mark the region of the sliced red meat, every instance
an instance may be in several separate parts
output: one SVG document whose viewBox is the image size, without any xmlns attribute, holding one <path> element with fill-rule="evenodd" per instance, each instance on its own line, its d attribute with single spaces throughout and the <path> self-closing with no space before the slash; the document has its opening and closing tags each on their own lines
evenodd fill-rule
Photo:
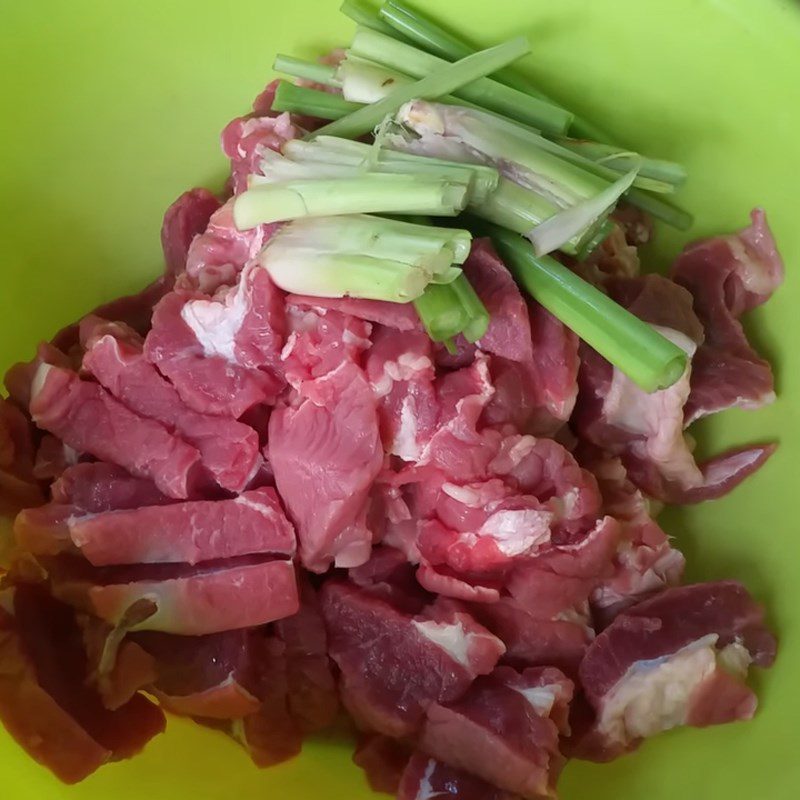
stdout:
<svg viewBox="0 0 800 800">
<path fill-rule="evenodd" d="M 374 547 L 369 561 L 358 567 L 349 570 L 348 574 L 351 581 L 358 586 L 385 600 L 401 611 L 413 614 L 419 613 L 434 600 L 433 596 L 422 589 L 415 578 L 415 566 L 408 561 L 406 555 L 398 549 L 386 546 Z"/>
<path fill-rule="evenodd" d="M 360 739 L 353 756 L 353 762 L 364 771 L 368 784 L 373 791 L 397 795 L 402 778 L 412 754 L 412 748 L 407 744 L 399 740 L 377 734 L 365 734 Z"/>
<path fill-rule="evenodd" d="M 337 312 L 323 309 L 306 309 L 288 305 L 287 312 L 290 333 L 281 355 L 288 382 L 297 389 L 306 381 L 325 376 L 343 364 L 349 362 L 360 364 L 362 353 L 371 346 L 370 336 L 371 325 L 358 318 Z"/>
<path fill-rule="evenodd" d="M 50 555 L 75 548 L 95 566 L 180 562 L 189 564 L 253 554 L 293 555 L 295 551 L 295 535 L 291 525 L 284 515 L 275 491 L 271 487 L 247 492 L 233 499 L 216 501 L 195 501 L 84 515 L 78 507 L 53 505 L 23 511 L 15 522 L 15 533 L 20 547 L 36 554 Z"/>
<path fill-rule="evenodd" d="M 268 455 L 278 489 L 297 531 L 300 555 L 304 566 L 311 571 L 324 572 L 332 562 L 341 567 L 351 567 L 364 563 L 369 557 L 373 536 L 365 524 L 369 491 L 383 464 L 375 398 L 363 374 L 355 364 L 345 362 L 331 373 L 304 384 L 296 405 L 276 408 L 270 419 Z"/>
<path fill-rule="evenodd" d="M 397 792 L 397 800 L 430 800 L 451 797 L 460 800 L 518 800 L 519 796 L 500 789 L 467 772 L 454 768 L 420 753 L 415 753 L 402 773 Z"/>
<path fill-rule="evenodd" d="M 217 197 L 204 188 L 195 188 L 180 195 L 166 211 L 161 228 L 161 241 L 166 267 L 166 275 L 173 280 L 185 270 L 189 250 L 194 238 L 205 231 L 213 214 L 220 208 L 221 204 Z"/>
<path fill-rule="evenodd" d="M 266 242 L 279 226 L 275 224 L 258 226 L 248 231 L 238 231 L 233 220 L 233 198 L 212 214 L 206 230 L 193 239 L 188 249 L 185 273 L 178 279 L 178 287 L 210 293 L 222 286 L 233 286 L 237 281 L 237 277 L 246 265 L 254 262 Z"/>
<path fill-rule="evenodd" d="M 78 463 L 81 455 L 56 437 L 45 433 L 41 438 L 36 453 L 34 468 L 34 475 L 38 480 L 50 482 L 58 478 L 70 467 Z"/>
<path fill-rule="evenodd" d="M 258 690 L 256 660 L 259 654 L 254 632 L 247 630 L 236 630 L 201 636 L 183 636 L 154 632 L 133 633 L 129 639 L 154 659 L 156 676 L 148 690 L 156 697 L 164 708 L 176 714 L 221 719 L 237 719 L 256 712 L 261 704 L 255 694 Z"/>
<path fill-rule="evenodd" d="M 471 607 L 478 620 L 504 641 L 507 648 L 506 661 L 515 665 L 530 666 L 554 665 L 573 676 L 594 636 L 591 624 L 588 602 L 599 583 L 610 576 L 613 558 L 619 542 L 620 526 L 612 517 L 606 517 L 576 543 L 549 547 L 537 557 L 519 561 L 506 580 L 507 594 L 496 603 Z"/>
<path fill-rule="evenodd" d="M 344 705 L 361 726 L 392 736 L 412 734 L 422 721 L 425 709 L 432 702 L 455 699 L 465 691 L 477 674 L 489 673 L 503 652 L 503 645 L 457 605 L 441 600 L 415 617 L 403 612 L 379 597 L 346 582 L 329 580 L 321 591 L 322 610 L 329 636 L 330 654 L 341 670 L 340 690 Z"/>
<path fill-rule="evenodd" d="M 37 371 L 32 390 L 31 415 L 38 426 L 54 434 L 74 449 L 120 465 L 139 477 L 152 479 L 164 494 L 179 499 L 188 497 L 192 491 L 200 456 L 197 450 L 172 434 L 159 423 L 136 415 L 112 397 L 100 385 L 80 380 L 76 374 L 61 368 L 43 364 Z"/>
<path fill-rule="evenodd" d="M 275 622 L 275 635 L 284 644 L 287 669 L 288 708 L 291 716 L 304 733 L 313 733 L 327 728 L 335 721 L 339 708 L 337 688 L 327 651 L 327 635 L 316 593 L 308 580 L 300 578 L 300 609 L 297 614 Z"/>
<path fill-rule="evenodd" d="M 589 348 L 583 347 L 583 362 L 581 372 L 581 398 L 573 421 L 580 436 L 612 454 L 620 456 L 631 480 L 650 495 L 666 502 L 687 503 L 716 498 L 729 491 L 761 465 L 772 451 L 759 446 L 724 455 L 702 465 L 696 463 L 684 433 L 685 421 L 684 407 L 690 394 L 690 368 L 675 385 L 648 395 Z M 650 275 L 639 279 L 617 279 L 609 283 L 614 297 L 642 319 L 658 327 L 689 353 L 693 353 L 696 342 L 702 341 L 702 328 L 691 308 L 691 295 L 681 287 L 659 276 Z"/>
<path fill-rule="evenodd" d="M 261 403 L 273 403 L 282 386 L 282 380 L 268 370 L 252 369 L 228 358 L 232 354 L 236 356 L 236 332 L 239 328 L 224 328 L 204 346 L 183 316 L 184 309 L 191 301 L 210 302 L 207 296 L 196 293 L 172 292 L 164 297 L 154 309 L 153 326 L 145 341 L 145 356 L 171 381 L 186 404 L 197 412 L 238 418 L 249 409 Z M 227 305 L 219 303 L 223 315 Z M 217 355 L 220 350 L 227 355 Z"/>
<path fill-rule="evenodd" d="M 104 708 L 98 694 L 85 684 L 87 662 L 77 624 L 71 609 L 53 600 L 38 586 L 18 586 L 13 591 L 13 616 L 0 611 L 0 656 L 3 678 L 0 682 L 0 716 L 13 737 L 37 761 L 50 769 L 62 780 L 68 783 L 78 782 L 109 761 L 132 757 L 165 728 L 164 715 L 151 703 L 139 694 L 114 712 Z"/>
<path fill-rule="evenodd" d="M 175 501 L 161 493 L 152 481 L 134 476 L 121 467 L 103 462 L 88 462 L 76 464 L 67 468 L 51 486 L 51 495 L 53 503 L 71 505 L 87 513 L 96 513 L 167 504 Z"/>
<path fill-rule="evenodd" d="M 492 354 L 491 373 L 496 392 L 486 409 L 485 420 L 490 424 L 512 423 L 523 431 L 541 434 L 552 433 L 569 418 L 577 396 L 578 340 L 565 326 L 536 303 L 528 305 L 522 296 L 513 278 L 488 241 L 475 240 L 469 259 L 464 263 L 464 271 L 490 313 L 489 329 L 479 343 L 482 350 Z"/>
<path fill-rule="evenodd" d="M 41 561 L 50 577 L 53 592 L 58 598 L 100 618 L 113 626 L 134 630 L 151 630 L 184 635 L 201 635 L 261 625 L 296 613 L 299 607 L 295 573 L 292 563 L 286 560 L 268 560 L 253 556 L 196 566 L 165 564 L 94 568 L 74 557 L 61 556 Z"/>
<path fill-rule="evenodd" d="M 293 124 L 291 116 L 286 112 L 277 116 L 256 116 L 250 115 L 232 120 L 223 131 L 221 137 L 222 149 L 231 161 L 231 174 L 234 191 L 237 195 L 247 189 L 247 177 L 252 174 L 262 175 L 261 164 L 266 149 L 278 152 L 286 141 L 296 138 L 302 132 Z"/>
<path fill-rule="evenodd" d="M 13 365 L 4 376 L 4 383 L 10 399 L 19 408 L 28 412 L 30 407 L 32 384 L 40 366 L 46 364 L 67 369 L 77 368 L 77 364 L 58 348 L 46 342 L 41 342 L 37 348 L 36 357 L 28 362 L 20 362 Z M 77 342 L 77 326 L 75 326 L 75 337 Z"/>
<path fill-rule="evenodd" d="M 402 332 L 423 332 L 423 326 L 412 303 L 396 303 L 348 297 L 338 298 L 324 298 L 290 294 L 287 298 L 287 304 L 299 308 L 312 310 L 323 309 L 337 312 L 381 325 Z"/>
<path fill-rule="evenodd" d="M 417 461 L 436 429 L 438 410 L 434 385 L 435 370 L 432 358 L 432 346 L 427 334 L 410 332 L 399 338 L 395 330 L 376 325 L 372 335 L 372 346 L 366 358 L 365 371 L 378 401 L 381 434 L 385 451 L 406 461 Z"/>
<path fill-rule="evenodd" d="M 557 540 L 575 534 L 584 533 L 593 525 L 601 511 L 601 497 L 593 475 L 581 467 L 565 447 L 554 440 L 529 436 L 511 435 L 502 439 L 499 449 L 489 465 L 490 474 L 500 477 L 517 491 L 534 496 L 554 515 L 554 535 Z"/>
<path fill-rule="evenodd" d="M 620 614 L 592 645 L 580 667 L 581 685 L 597 717 L 591 727 L 578 733 L 572 747 L 576 756 L 593 760 L 607 760 L 636 747 L 642 739 L 679 725 L 707 725 L 752 717 L 757 700 L 744 683 L 750 665 L 770 667 L 776 652 L 775 639 L 764 626 L 763 612 L 740 583 L 721 582 L 670 588 Z"/>
<path fill-rule="evenodd" d="M 739 319 L 743 313 L 764 303 L 783 282 L 784 267 L 763 210 L 757 209 L 751 213 L 752 224 L 737 234 L 706 239 L 689 245 L 677 259 L 671 273 L 674 280 L 693 294 L 695 311 L 705 327 L 705 340 L 695 356 L 691 380 L 691 392 L 686 407 L 686 423 L 715 412 L 734 406 L 757 408 L 774 400 L 774 382 L 770 365 L 758 355 L 748 341 Z"/>
<path fill-rule="evenodd" d="M 503 790 L 534 800 L 556 796 L 555 785 L 565 761 L 559 750 L 559 735 L 567 732 L 567 707 L 572 698 L 573 684 L 559 670 L 552 668 L 529 668 L 519 673 L 508 667 L 499 667 L 490 675 L 478 677 L 464 695 L 454 702 L 434 704 L 428 708 L 419 746 L 421 751 L 457 769 L 466 771 Z"/>
<path fill-rule="evenodd" d="M 120 640 L 120 633 L 102 621 L 87 615 L 78 615 L 77 620 L 82 632 L 84 648 L 87 656 L 88 683 L 96 687 L 106 708 L 114 710 L 124 705 L 141 690 L 145 689 L 155 682 L 157 676 L 155 660 L 136 643 L 129 640 Z"/>
<path fill-rule="evenodd" d="M 248 426 L 237 421 L 195 412 L 187 407 L 176 390 L 144 356 L 140 342 L 126 341 L 105 331 L 106 326 L 101 320 L 90 328 L 84 326 L 86 351 L 83 360 L 83 367 L 120 401 L 137 414 L 160 422 L 198 450 L 203 465 L 216 483 L 226 490 L 240 492 L 245 488 L 260 465 L 259 441 L 257 433 Z"/>
<path fill-rule="evenodd" d="M 44 500 L 40 487 L 35 483 L 31 425 L 23 413 L 10 402 L 0 397 L 0 516 L 12 516 L 23 507 L 40 505 Z"/>
<path fill-rule="evenodd" d="M 604 576 L 592 594 L 591 600 L 595 625 L 602 629 L 623 609 L 668 586 L 678 584 L 682 578 L 685 562 L 683 555 L 673 547 L 667 535 L 650 515 L 650 505 L 642 493 L 628 478 L 627 473 L 620 460 L 589 446 L 583 446 L 580 451 L 580 461 L 591 470 L 597 479 L 603 498 L 604 511 L 619 520 L 622 534 L 613 563 L 613 574 Z"/>
</svg>

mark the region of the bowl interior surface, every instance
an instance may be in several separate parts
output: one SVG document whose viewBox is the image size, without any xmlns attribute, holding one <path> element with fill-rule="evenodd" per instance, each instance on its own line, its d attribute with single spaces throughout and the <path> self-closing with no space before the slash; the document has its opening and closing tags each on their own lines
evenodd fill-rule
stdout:
<svg viewBox="0 0 800 800">
<path fill-rule="evenodd" d="M 792 349 L 800 339 L 800 230 L 794 181 L 800 173 L 800 7 L 790 0 L 564 0 L 554 3 L 520 3 L 513 0 L 436 0 L 434 13 L 485 44 L 520 33 L 529 34 L 534 52 L 524 65 L 548 92 L 600 124 L 633 149 L 686 163 L 691 177 L 679 199 L 698 220 L 690 235 L 662 229 L 646 260 L 651 268 L 663 268 L 687 239 L 743 227 L 751 206 L 764 205 L 787 263 L 787 285 L 746 323 L 753 340 L 776 365 L 779 401 L 758 413 L 731 411 L 699 427 L 699 448 L 706 454 L 737 443 L 779 439 L 782 447 L 766 468 L 722 502 L 665 512 L 665 526 L 688 556 L 690 580 L 741 578 L 767 607 L 781 638 L 781 650 L 775 669 L 755 678 L 762 705 L 753 723 L 665 734 L 614 765 L 569 764 L 560 785 L 564 800 L 695 797 L 710 800 L 744 797 L 786 800 L 800 791 L 800 759 L 796 758 L 800 654 L 800 543 L 796 507 L 800 453 L 800 375 Z M 200 0 L 141 0 L 133 5 L 94 0 L 5 3 L 0 41 L 0 244 L 0 369 L 31 355 L 34 344 L 103 301 L 136 290 L 157 274 L 161 263 L 158 232 L 163 211 L 181 191 L 197 184 L 220 188 L 226 167 L 216 137 L 228 119 L 244 112 L 269 78 L 276 51 L 309 57 L 348 41 L 352 28 L 337 12 L 338 0 L 305 0 L 283 4 L 243 0 L 227 5 Z M 349 756 L 350 744 L 334 736 L 309 742 L 301 758 L 277 769 L 259 772 L 232 741 L 174 719 L 169 730 L 134 761 L 109 766 L 76 788 L 65 788 L 31 760 L 0 730 L 0 767 L 5 794 L 15 800 L 142 800 L 170 800 L 189 792 L 196 800 L 329 797 L 359 800 L 373 796 Z"/>
</svg>

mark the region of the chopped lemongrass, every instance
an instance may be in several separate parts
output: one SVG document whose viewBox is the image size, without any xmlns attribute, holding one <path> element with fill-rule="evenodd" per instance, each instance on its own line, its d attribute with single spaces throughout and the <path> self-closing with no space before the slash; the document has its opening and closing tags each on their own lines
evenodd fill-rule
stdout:
<svg viewBox="0 0 800 800">
<path fill-rule="evenodd" d="M 401 262 L 421 269 L 434 276 L 451 276 L 450 269 L 453 264 L 462 265 L 470 253 L 472 237 L 467 230 L 444 228 L 364 215 L 348 215 L 348 216 L 301 219 L 293 222 L 276 235 L 284 245 L 309 248 L 322 252 L 364 254 L 377 258 Z"/>
<path fill-rule="evenodd" d="M 431 339 L 438 342 L 446 342 L 462 333 L 469 342 L 475 342 L 485 334 L 489 323 L 489 313 L 466 277 L 463 273 L 454 282 L 447 285 L 430 284 L 422 295 L 414 301 L 415 307 Z"/>
<path fill-rule="evenodd" d="M 506 230 L 476 222 L 476 229 L 491 237 L 500 255 L 516 279 L 533 297 L 599 353 L 646 391 L 650 392 L 670 386 L 684 374 L 687 361 L 686 353 L 655 330 L 553 258 L 547 256 L 537 257 L 526 240 Z"/>
<path fill-rule="evenodd" d="M 422 138 L 442 137 L 462 144 L 494 165 L 509 179 L 541 195 L 560 208 L 565 208 L 599 193 L 607 187 L 607 181 L 571 162 L 558 157 L 542 144 L 545 140 L 528 129 L 480 110 L 419 100 L 414 100 L 404 105 L 396 115 L 396 121 Z"/>
<path fill-rule="evenodd" d="M 273 70 L 297 78 L 312 81 L 319 84 L 335 87 L 340 86 L 336 67 L 300 59 L 278 53 L 273 64 Z"/>
<path fill-rule="evenodd" d="M 369 3 L 358 0 L 345 0 L 340 8 L 340 12 L 358 24 L 357 25 L 370 28 L 392 36 L 396 35 L 395 31 L 380 17 L 378 10 Z"/>
<path fill-rule="evenodd" d="M 403 104 L 416 97 L 433 98 L 449 95 L 460 87 L 513 62 L 530 51 L 529 44 L 523 36 L 486 50 L 481 51 L 453 64 L 448 64 L 414 83 L 396 88 L 381 101 L 358 109 L 349 116 L 333 122 L 312 134 L 311 138 L 324 134 L 341 136 L 345 138 L 356 138 L 373 130 L 387 115 L 394 114 Z"/>
<path fill-rule="evenodd" d="M 440 94 L 453 94 L 481 107 L 520 121 L 551 134 L 559 135 L 568 131 L 574 116 L 559 107 L 522 93 L 505 85 L 482 76 L 471 81 L 466 81 L 449 91 Z M 379 32 L 366 28 L 359 28 L 349 50 L 353 55 L 385 66 L 416 78 L 432 75 L 446 66 L 449 62 Z"/>
<path fill-rule="evenodd" d="M 304 180 L 255 186 L 236 197 L 233 211 L 235 224 L 240 231 L 262 224 L 305 217 L 368 213 L 425 214 L 440 216 L 455 216 L 466 206 L 468 191 L 467 184 L 415 175 L 364 174 L 359 177 L 334 180 Z"/>
<path fill-rule="evenodd" d="M 364 104 L 374 103 L 385 98 L 395 87 L 407 85 L 414 82 L 413 78 L 391 69 L 360 58 L 349 55 L 340 64 L 337 70 L 337 78 L 342 87 L 343 96 L 349 101 Z"/>
<path fill-rule="evenodd" d="M 390 35 L 401 35 L 414 44 L 430 53 L 450 61 L 454 61 L 465 57 L 476 50 L 469 43 L 433 22 L 430 18 L 411 8 L 398 0 L 388 0 L 380 7 L 380 17 L 390 25 L 393 31 Z M 556 106 L 563 107 L 513 68 L 505 68 L 492 74 L 493 79 L 513 89 Z M 607 141 L 608 137 L 600 128 L 579 116 L 575 116 L 570 130 L 574 135 L 597 141 Z M 390 33 L 383 29 L 382 33 Z M 369 27 L 374 27 L 365 23 Z"/>
<path fill-rule="evenodd" d="M 310 88 L 297 86 L 286 81 L 281 81 L 275 93 L 272 107 L 274 111 L 287 112 L 329 120 L 336 120 L 348 116 L 362 106 L 348 102 L 340 94 L 334 94 Z"/>
<path fill-rule="evenodd" d="M 551 217 L 532 229 L 526 235 L 533 245 L 537 256 L 545 255 L 562 247 L 577 236 L 583 237 L 587 232 L 592 239 L 598 223 L 604 221 L 606 217 L 615 206 L 619 199 L 632 185 L 636 172 L 632 170 L 599 194 L 559 213 Z"/>
<path fill-rule="evenodd" d="M 483 202 L 498 186 L 499 176 L 495 169 L 482 165 L 474 165 L 418 156 L 380 148 L 374 155 L 371 145 L 333 137 L 322 136 L 312 142 L 292 139 L 283 146 L 283 154 L 289 159 L 309 167 L 311 176 L 315 167 L 324 169 L 328 166 L 345 167 L 350 169 L 389 174 L 423 175 L 468 183 L 470 187 L 470 202 Z M 275 160 L 275 155 L 269 155 L 267 161 Z"/>
<path fill-rule="evenodd" d="M 298 220 L 285 226 L 271 238 L 259 257 L 275 283 L 285 291 L 323 297 L 347 296 L 395 302 L 408 302 L 419 297 L 429 284 L 445 286 L 458 281 L 462 273 L 456 265 L 464 262 L 471 248 L 471 234 L 465 230 L 440 228 L 363 215 Z"/>
<path fill-rule="evenodd" d="M 639 164 L 639 175 L 677 187 L 684 184 L 688 175 L 684 166 L 678 163 L 665 160 L 645 157 L 637 153 L 624 150 L 620 148 L 598 142 L 568 139 L 561 139 L 560 145 L 597 163 L 619 172 L 626 172 Z"/>
<path fill-rule="evenodd" d="M 364 255 L 319 252 L 310 248 L 284 247 L 278 242 L 271 241 L 260 254 L 260 262 L 277 286 L 287 292 L 320 297 L 353 297 L 402 303 L 411 301 L 420 296 L 430 282 L 430 275 L 424 271 L 401 262 Z"/>
<path fill-rule="evenodd" d="M 513 160 L 512 153 L 523 162 L 528 159 L 527 166 L 535 178 L 538 169 L 542 169 L 543 152 L 559 159 L 556 164 L 567 162 L 580 170 L 579 174 L 593 176 L 602 180 L 593 182 L 595 190 L 609 182 L 613 182 L 618 179 L 619 173 L 607 166 L 599 163 L 576 151 L 544 137 L 529 127 L 479 109 L 452 104 L 428 103 L 421 101 L 412 101 L 401 109 L 396 118 L 398 122 L 413 130 L 438 132 L 442 136 L 458 139 L 460 134 L 468 139 L 474 149 L 481 150 L 482 145 L 499 154 L 502 160 Z M 637 176 L 635 185 L 643 189 L 665 193 L 674 191 L 673 184 L 651 178 Z"/>
</svg>

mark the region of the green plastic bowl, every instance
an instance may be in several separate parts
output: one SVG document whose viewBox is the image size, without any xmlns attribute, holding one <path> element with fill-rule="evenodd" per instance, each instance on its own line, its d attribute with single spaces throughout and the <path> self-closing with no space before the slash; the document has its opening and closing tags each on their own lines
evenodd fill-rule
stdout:
<svg viewBox="0 0 800 800">
<path fill-rule="evenodd" d="M 636 754 L 609 765 L 569 764 L 561 783 L 563 800 L 670 800 L 674 798 L 786 800 L 800 796 L 800 760 L 796 753 L 800 715 L 800 527 L 797 508 L 800 449 L 800 374 L 791 350 L 800 346 L 800 293 L 795 266 L 800 262 L 800 209 L 795 185 L 800 169 L 800 7 L 789 0 L 565 0 L 529 4 L 510 0 L 435 0 L 435 12 L 486 43 L 518 33 L 529 33 L 534 51 L 528 67 L 545 88 L 637 149 L 685 163 L 692 177 L 679 199 L 697 216 L 693 237 L 740 228 L 756 203 L 766 208 L 788 266 L 787 284 L 767 307 L 752 314 L 747 324 L 754 341 L 777 366 L 779 402 L 757 413 L 731 411 L 700 426 L 701 449 L 708 452 L 736 443 L 780 438 L 781 450 L 760 473 L 723 501 L 667 513 L 666 525 L 688 557 L 690 580 L 738 577 L 766 604 L 783 641 L 776 667 L 756 679 L 762 705 L 754 721 L 705 730 L 680 730 L 649 742 Z M 220 186 L 225 171 L 216 136 L 229 119 L 243 112 L 269 78 L 273 55 L 280 51 L 310 56 L 349 40 L 351 25 L 337 13 L 338 0 L 267 1 L 147 0 L 126 4 L 102 0 L 3 0 L 0 27 L 0 257 L 2 265 L 0 369 L 31 355 L 34 345 L 100 302 L 137 289 L 157 273 L 161 260 L 158 235 L 162 212 L 181 191 L 195 185 Z M 27 757 L 5 733 L 0 733 L 2 793 L 13 800 L 175 800 L 348 798 L 372 797 L 345 741 L 308 742 L 302 757 L 280 768 L 259 772 L 238 747 L 220 735 L 177 721 L 135 761 L 108 766 L 76 788 L 64 787 Z M 687 235 L 662 229 L 648 266 L 661 267 L 678 252 Z"/>
</svg>

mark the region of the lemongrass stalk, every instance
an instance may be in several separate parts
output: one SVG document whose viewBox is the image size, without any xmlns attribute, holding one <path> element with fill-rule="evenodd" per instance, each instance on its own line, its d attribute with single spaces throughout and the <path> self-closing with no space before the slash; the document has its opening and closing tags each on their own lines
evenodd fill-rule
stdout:
<svg viewBox="0 0 800 800">
<path fill-rule="evenodd" d="M 273 64 L 273 70 L 297 78 L 315 82 L 327 86 L 337 87 L 341 85 L 337 75 L 337 67 L 309 61 L 278 53 Z"/>
<path fill-rule="evenodd" d="M 479 106 L 525 123 L 550 134 L 561 135 L 569 129 L 573 119 L 570 113 L 558 107 L 527 95 L 488 78 L 482 76 L 441 94 L 453 94 Z M 368 28 L 359 28 L 349 50 L 354 55 L 419 78 L 434 74 L 450 62 Z"/>
<path fill-rule="evenodd" d="M 359 177 L 334 180 L 308 180 L 257 186 L 237 196 L 234 202 L 234 222 L 239 230 L 246 230 L 261 224 L 306 217 L 364 213 L 427 214 L 439 216 L 454 216 L 466 207 L 468 188 L 466 184 L 414 175 L 385 175 L 367 174 Z"/>
<path fill-rule="evenodd" d="M 421 295 L 430 282 L 430 276 L 425 271 L 401 262 L 361 255 L 319 252 L 310 248 L 284 247 L 278 242 L 270 242 L 261 253 L 259 260 L 277 286 L 287 292 L 319 297 L 353 297 L 402 303 L 412 301 Z"/>
<path fill-rule="evenodd" d="M 320 252 L 362 254 L 403 263 L 420 268 L 432 275 L 445 275 L 453 264 L 462 265 L 470 253 L 472 237 L 468 230 L 444 228 L 364 215 L 343 216 L 295 220 L 274 236 L 283 244 L 314 249 Z"/>
<path fill-rule="evenodd" d="M 694 218 L 690 213 L 659 197 L 636 188 L 629 190 L 625 198 L 627 202 L 646 212 L 679 230 L 687 230 L 691 228 L 694 222 Z"/>
<path fill-rule="evenodd" d="M 397 35 L 395 31 L 381 18 L 377 9 L 369 3 L 358 0 L 345 0 L 340 8 L 340 12 L 358 24 L 357 25 L 369 28 L 383 33 L 389 35 Z"/>
<path fill-rule="evenodd" d="M 490 236 L 500 255 L 520 285 L 555 316 L 644 390 L 650 392 L 670 386 L 684 374 L 687 362 L 686 353 L 673 343 L 556 260 L 548 256 L 536 257 L 531 244 L 521 237 L 501 228 L 476 222 L 476 231 Z"/>
<path fill-rule="evenodd" d="M 372 146 L 363 143 L 334 137 L 321 136 L 313 141 L 291 140 L 284 145 L 282 152 L 288 159 L 311 166 L 345 165 L 351 168 L 363 168 L 369 171 L 390 174 L 419 174 L 470 183 L 470 201 L 481 202 L 498 186 L 499 175 L 494 168 L 482 165 L 475 165 L 413 155 L 391 150 L 379 149 L 376 159 L 372 159 Z"/>
<path fill-rule="evenodd" d="M 489 322 L 489 315 L 484 305 L 464 274 L 447 286 L 433 284 L 429 285 L 421 296 L 414 301 L 415 307 L 431 339 L 438 342 L 447 342 L 462 333 L 469 342 L 475 342 L 485 335 Z"/>
<path fill-rule="evenodd" d="M 529 44 L 523 36 L 492 48 L 479 52 L 453 64 L 449 64 L 408 86 L 397 87 L 385 98 L 377 103 L 362 107 L 348 116 L 327 125 L 310 135 L 312 139 L 322 134 L 341 136 L 345 138 L 356 138 L 371 131 L 387 116 L 394 113 L 405 103 L 415 97 L 430 98 L 440 97 L 454 92 L 460 87 L 511 63 L 529 51 Z"/>
<path fill-rule="evenodd" d="M 390 35 L 401 36 L 430 53 L 450 61 L 465 57 L 475 50 L 471 44 L 433 22 L 430 18 L 411 8 L 398 0 L 388 0 L 380 7 L 380 17 L 391 26 L 392 35 L 385 28 L 382 32 Z M 492 74 L 493 79 L 525 94 L 563 108 L 563 105 L 555 101 L 514 68 L 505 68 Z M 573 120 L 570 130 L 574 135 L 600 142 L 608 141 L 608 135 L 594 124 L 576 115 Z"/>
<path fill-rule="evenodd" d="M 684 166 L 675 162 L 647 157 L 609 145 L 596 142 L 570 139 L 560 139 L 559 144 L 565 148 L 618 172 L 628 172 L 634 162 L 639 164 L 639 175 L 678 187 L 685 183 L 687 176 L 687 172 Z"/>
<path fill-rule="evenodd" d="M 286 112 L 328 120 L 337 120 L 352 114 L 361 105 L 348 102 L 340 95 L 304 87 L 297 86 L 286 81 L 281 81 L 276 91 L 272 107 L 274 111 Z"/>
<path fill-rule="evenodd" d="M 383 99 L 397 86 L 403 86 L 413 83 L 414 79 L 402 73 L 369 61 L 348 55 L 340 64 L 337 70 L 337 79 L 342 87 L 343 95 L 347 101 L 365 104 L 375 103 Z"/>
<path fill-rule="evenodd" d="M 632 170 L 597 195 L 560 212 L 531 229 L 526 235 L 533 245 L 536 256 L 545 255 L 561 248 L 576 237 L 593 236 L 599 222 L 603 221 L 615 206 L 619 199 L 632 185 L 636 172 Z"/>
</svg>

